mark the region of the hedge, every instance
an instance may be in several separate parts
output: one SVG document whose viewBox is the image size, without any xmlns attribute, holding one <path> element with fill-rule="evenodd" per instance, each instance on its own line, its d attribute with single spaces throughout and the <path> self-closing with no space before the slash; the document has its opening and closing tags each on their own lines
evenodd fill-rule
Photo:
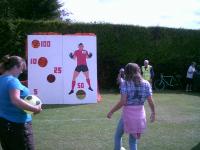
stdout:
<svg viewBox="0 0 200 150">
<path fill-rule="evenodd" d="M 155 77 L 158 78 L 160 73 L 169 74 L 178 74 L 182 76 L 182 80 L 184 83 L 187 69 L 191 62 L 194 61 L 200 64 L 200 30 L 177 29 L 160 27 L 146 27 L 126 25 L 98 24 L 87 24 L 81 23 L 71 24 L 59 21 L 40 21 L 18 20 L 0 20 L 0 57 L 4 56 L 5 54 L 25 56 L 25 43 L 27 35 L 37 32 L 57 32 L 62 34 L 85 33 L 95 33 L 97 36 L 97 55 L 98 77 L 99 87 L 105 89 L 110 89 L 117 88 L 116 81 L 116 77 L 119 69 L 124 66 L 129 62 L 135 62 L 142 66 L 144 59 L 149 59 L 151 64 L 154 68 L 156 75 Z"/>
</svg>

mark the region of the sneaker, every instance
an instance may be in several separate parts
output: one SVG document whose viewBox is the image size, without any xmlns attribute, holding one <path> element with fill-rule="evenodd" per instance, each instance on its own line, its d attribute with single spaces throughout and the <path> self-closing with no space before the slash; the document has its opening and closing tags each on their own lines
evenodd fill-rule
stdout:
<svg viewBox="0 0 200 150">
<path fill-rule="evenodd" d="M 93 91 L 93 89 L 91 87 L 87 88 L 91 91 Z"/>
<path fill-rule="evenodd" d="M 75 90 L 71 90 L 69 93 L 69 95 L 75 92 L 73 91 Z"/>
<path fill-rule="evenodd" d="M 127 150 L 123 147 L 122 146 L 120 150 Z"/>
</svg>

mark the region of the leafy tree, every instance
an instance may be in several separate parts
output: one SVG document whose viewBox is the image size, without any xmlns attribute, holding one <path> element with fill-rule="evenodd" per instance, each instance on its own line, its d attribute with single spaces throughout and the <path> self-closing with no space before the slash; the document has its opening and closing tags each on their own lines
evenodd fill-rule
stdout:
<svg viewBox="0 0 200 150">
<path fill-rule="evenodd" d="M 8 0 L 1 0 L 0 3 L 0 18 L 3 19 L 13 18 L 13 15 L 11 14 L 14 14 L 11 9 L 9 5 L 9 4 Z"/>
<path fill-rule="evenodd" d="M 0 3 L 0 18 L 3 19 L 24 19 L 37 20 L 44 19 L 42 20 L 57 19 L 61 19 L 61 12 L 60 8 L 61 8 L 63 4 L 59 3 L 58 0 L 1 0 Z"/>
</svg>

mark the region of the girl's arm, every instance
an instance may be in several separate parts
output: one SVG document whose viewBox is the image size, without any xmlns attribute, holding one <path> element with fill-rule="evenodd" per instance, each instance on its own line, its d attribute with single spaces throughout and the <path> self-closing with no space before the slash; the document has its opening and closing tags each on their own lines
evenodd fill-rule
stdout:
<svg viewBox="0 0 200 150">
<path fill-rule="evenodd" d="M 12 103 L 19 108 L 25 110 L 31 111 L 35 113 L 35 114 L 41 112 L 42 110 L 41 105 L 34 106 L 26 102 L 20 98 L 20 90 L 16 89 L 12 89 L 14 90 L 10 90 L 9 92 L 11 100 Z"/>
<path fill-rule="evenodd" d="M 118 110 L 125 104 L 127 95 L 121 94 L 121 98 L 119 102 L 118 100 L 118 103 L 111 109 L 107 115 L 107 118 L 111 118 L 112 114 Z"/>
<path fill-rule="evenodd" d="M 149 106 L 151 110 L 151 113 L 150 118 L 151 122 L 154 122 L 155 120 L 155 108 L 152 96 L 150 96 L 147 98 Z"/>
</svg>

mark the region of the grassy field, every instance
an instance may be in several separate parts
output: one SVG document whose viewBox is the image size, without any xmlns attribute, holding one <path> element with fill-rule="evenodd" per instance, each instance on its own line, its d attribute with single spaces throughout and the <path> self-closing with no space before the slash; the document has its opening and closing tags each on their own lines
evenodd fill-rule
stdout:
<svg viewBox="0 0 200 150">
<path fill-rule="evenodd" d="M 119 99 L 119 94 L 107 93 L 102 93 L 102 102 L 96 104 L 72 106 L 66 105 L 51 105 L 45 106 L 43 111 L 41 114 L 34 116 L 33 121 L 34 132 L 35 134 L 36 150 L 113 150 L 113 136 L 117 122 L 120 116 L 121 111 L 114 114 L 112 119 L 107 119 L 106 115 L 109 110 Z M 156 107 L 157 117 L 157 121 L 153 124 L 148 121 L 148 130 L 142 137 L 138 144 L 138 149 L 141 150 L 200 150 L 200 94 L 190 94 L 179 92 L 165 92 L 161 93 L 154 93 L 154 99 Z M 128 150 L 128 142 L 127 135 L 124 135 L 123 139 L 124 147 Z M 149 110 L 148 105 L 145 106 L 148 118 L 149 116 Z"/>
</svg>

